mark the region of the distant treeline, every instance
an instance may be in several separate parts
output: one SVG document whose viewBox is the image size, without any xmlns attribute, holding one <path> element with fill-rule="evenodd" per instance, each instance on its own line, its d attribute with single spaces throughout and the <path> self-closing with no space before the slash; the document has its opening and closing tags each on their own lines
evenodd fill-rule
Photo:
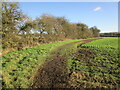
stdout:
<svg viewBox="0 0 120 90">
<path fill-rule="evenodd" d="M 116 32 L 112 32 L 110 33 L 100 33 L 100 36 L 103 37 L 120 37 L 120 33 Z"/>
<path fill-rule="evenodd" d="M 33 20 L 26 15 L 22 13 L 22 11 L 19 7 L 19 3 L 3 2 L 2 5 L 2 46 L 3 50 L 9 49 L 13 49 L 18 50 L 23 48 L 37 45 L 42 43 L 46 43 L 58 41 L 69 39 L 77 39 L 95 37 L 99 37 L 99 34 L 100 30 L 96 27 L 95 26 L 90 28 L 85 24 L 81 23 L 70 23 L 66 18 L 62 17 L 55 17 L 51 15 L 45 14 L 39 17 L 38 17 L 34 20 Z"/>
</svg>

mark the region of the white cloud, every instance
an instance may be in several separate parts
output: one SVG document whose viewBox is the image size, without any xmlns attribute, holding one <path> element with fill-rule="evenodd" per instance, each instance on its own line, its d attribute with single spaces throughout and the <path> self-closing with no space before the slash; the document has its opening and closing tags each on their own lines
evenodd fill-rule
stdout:
<svg viewBox="0 0 120 90">
<path fill-rule="evenodd" d="M 94 11 L 98 11 L 102 9 L 101 7 L 96 7 L 96 8 L 92 10 Z"/>
</svg>

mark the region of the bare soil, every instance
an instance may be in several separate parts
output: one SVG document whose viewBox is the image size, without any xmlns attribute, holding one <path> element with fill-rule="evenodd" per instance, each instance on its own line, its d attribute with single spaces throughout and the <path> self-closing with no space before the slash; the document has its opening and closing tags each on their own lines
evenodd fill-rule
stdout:
<svg viewBox="0 0 120 90">
<path fill-rule="evenodd" d="M 52 57 L 45 58 L 48 60 L 45 60 L 50 62 L 45 63 L 42 68 L 39 69 L 34 79 L 34 82 L 32 86 L 30 87 L 35 88 L 67 88 L 71 87 L 69 85 L 69 74 L 67 68 L 66 69 L 67 63 L 67 59 L 66 61 L 67 56 L 63 55 L 60 54 L 62 54 L 61 51 L 65 49 L 65 47 L 69 46 L 67 45 L 71 45 L 77 43 L 81 42 L 80 43 L 81 45 L 92 41 L 94 40 L 98 40 L 96 39 L 88 39 L 90 40 L 86 40 L 74 42 L 67 44 L 64 45 L 58 48 L 56 51 L 52 52 Z M 79 53 L 83 53 L 88 54 L 92 53 L 93 52 L 86 51 L 82 50 L 84 51 L 79 51 Z M 91 55 L 88 55 L 88 56 L 89 57 Z M 86 53 L 87 52 L 89 53 Z"/>
</svg>

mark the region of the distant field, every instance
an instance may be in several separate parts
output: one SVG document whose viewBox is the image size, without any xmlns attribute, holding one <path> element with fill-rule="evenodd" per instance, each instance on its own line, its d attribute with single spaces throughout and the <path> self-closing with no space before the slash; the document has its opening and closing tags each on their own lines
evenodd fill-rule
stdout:
<svg viewBox="0 0 120 90">
<path fill-rule="evenodd" d="M 91 42 L 85 44 L 80 46 L 77 47 L 79 47 L 78 51 L 71 56 L 68 61 L 69 63 L 69 68 L 70 72 L 73 72 L 72 76 L 71 74 L 71 79 L 75 81 L 70 81 L 72 82 L 72 86 L 74 86 L 78 87 L 79 85 L 83 85 L 85 87 L 91 88 L 91 87 L 95 88 L 94 87 L 114 88 L 119 86 L 120 84 L 120 61 L 119 59 L 120 55 L 118 49 L 118 38 L 116 37 L 103 37 L 105 38 L 101 39 Z M 80 83 L 82 84 L 79 84 Z"/>
<path fill-rule="evenodd" d="M 110 48 L 114 50 L 118 50 L 118 44 L 119 38 L 117 37 L 102 37 L 104 38 L 93 42 L 88 43 L 82 46 L 88 47 L 92 47 L 97 48 L 95 47 L 99 48 L 109 48 L 110 50 Z M 107 50 L 109 49 L 105 49 Z"/>
</svg>

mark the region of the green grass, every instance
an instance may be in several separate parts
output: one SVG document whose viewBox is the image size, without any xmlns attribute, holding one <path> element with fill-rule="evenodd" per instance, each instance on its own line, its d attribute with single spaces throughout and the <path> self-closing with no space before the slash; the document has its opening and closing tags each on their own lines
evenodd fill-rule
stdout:
<svg viewBox="0 0 120 90">
<path fill-rule="evenodd" d="M 118 48 L 118 37 L 103 37 L 103 39 L 97 40 L 93 42 L 90 42 L 82 46 L 92 46 L 97 47 L 95 46 L 104 47 L 109 47 L 107 48 L 111 47 Z"/>
<path fill-rule="evenodd" d="M 79 75 L 78 76 L 82 75 L 82 78 L 77 78 L 77 82 L 73 80 L 76 80 L 74 76 L 72 73 L 73 76 L 71 76 L 74 84 L 79 86 L 79 82 L 82 85 L 86 84 L 87 86 L 91 88 L 92 87 L 101 86 L 108 87 L 117 86 L 120 82 L 119 78 L 120 80 L 119 72 L 120 74 L 120 69 L 119 67 L 120 63 L 118 55 L 118 38 L 108 37 L 106 38 L 105 38 L 88 43 L 81 46 L 79 46 L 79 43 L 76 43 L 72 45 L 70 43 L 70 46 L 68 43 L 79 41 L 82 41 L 83 39 L 78 40 L 74 40 L 62 41 L 46 44 L 41 45 L 31 48 L 27 48 L 23 50 L 11 52 L 6 54 L 2 56 L 2 68 L 3 84 L 3 88 L 27 88 L 33 83 L 34 77 L 34 76 L 39 68 L 46 62 L 45 59 L 47 57 L 51 56 L 50 52 L 55 51 L 61 46 L 64 46 L 61 49 L 60 53 L 64 55 L 67 55 L 71 53 L 76 50 L 76 48 L 77 46 L 78 48 L 77 49 L 86 49 L 89 51 L 90 50 L 96 53 L 94 58 L 89 60 L 90 59 L 84 59 L 83 57 L 78 60 L 74 60 L 79 58 L 77 57 L 79 56 L 73 54 L 71 55 L 73 56 L 69 57 L 68 64 L 68 69 L 73 71 L 75 75 Z M 67 44 L 69 45 L 65 45 L 66 44 Z"/>
<path fill-rule="evenodd" d="M 119 39 L 115 37 L 105 37 L 105 38 L 92 42 L 88 43 L 84 45 L 82 45 L 82 48 L 86 47 L 84 48 L 89 48 L 98 52 L 96 59 L 101 59 L 102 57 L 102 61 L 104 58 L 106 60 L 113 61 L 117 63 L 120 63 L 119 60 L 119 50 L 118 46 L 119 44 L 118 43 Z"/>
<path fill-rule="evenodd" d="M 76 85 L 76 87 L 82 85 L 85 87 L 92 88 L 98 87 L 111 88 L 115 87 L 117 88 L 120 84 L 120 62 L 119 58 L 120 56 L 118 46 L 118 38 L 116 37 L 103 37 L 105 38 L 101 39 L 87 43 L 79 47 L 78 49 L 85 51 L 85 49 L 88 54 L 87 55 L 83 54 L 86 52 L 82 53 L 77 53 L 79 54 L 74 53 L 77 55 L 71 54 L 74 56 L 69 57 L 68 63 L 69 71 L 69 72 L 73 72 L 76 74 L 72 75 L 74 74 L 71 75 L 72 80 L 78 80 L 72 82 L 72 85 Z M 91 53 L 90 55 L 90 52 L 94 52 L 93 54 Z M 94 56 L 90 58 L 86 58 L 89 57 L 92 56 Z M 76 75 L 78 78 L 75 78 Z M 80 76 L 82 78 L 79 78 Z"/>
<path fill-rule="evenodd" d="M 46 44 L 40 45 L 32 48 L 28 48 L 23 50 L 11 52 L 6 54 L 2 56 L 2 68 L 3 84 L 3 88 L 27 88 L 32 84 L 33 80 L 35 74 L 42 64 L 44 64 L 45 60 L 45 56 L 46 57 L 50 56 L 50 52 L 54 50 L 58 47 L 71 42 L 79 41 L 81 40 L 69 40 L 67 41 L 62 41 Z"/>
</svg>

